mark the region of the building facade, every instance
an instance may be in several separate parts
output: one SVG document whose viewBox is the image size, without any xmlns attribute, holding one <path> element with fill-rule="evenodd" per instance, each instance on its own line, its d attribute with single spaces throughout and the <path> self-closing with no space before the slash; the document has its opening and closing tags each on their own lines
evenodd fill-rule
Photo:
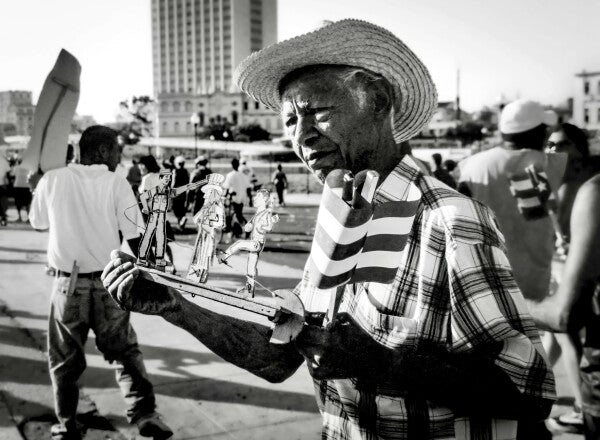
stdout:
<svg viewBox="0 0 600 440">
<path fill-rule="evenodd" d="M 277 32 L 277 0 L 152 0 L 152 22 L 154 94 L 158 102 L 158 135 L 163 136 L 192 136 L 195 130 L 190 120 L 193 113 L 198 114 L 201 128 L 213 122 L 218 123 L 240 124 L 257 123 L 273 133 L 281 132 L 282 126 L 276 114 L 242 94 L 232 82 L 233 70 L 242 60 L 253 52 L 276 42 Z"/>
<path fill-rule="evenodd" d="M 0 91 L 0 124 L 2 124 L 6 135 L 30 135 L 33 126 L 35 106 L 32 103 L 32 95 L 31 91 L 11 90 L 9 91 Z"/>
<path fill-rule="evenodd" d="M 575 124 L 582 128 L 594 130 L 600 130 L 600 71 L 594 72 L 584 72 L 575 75 L 577 79 L 576 90 L 573 102 L 573 120 Z"/>
</svg>

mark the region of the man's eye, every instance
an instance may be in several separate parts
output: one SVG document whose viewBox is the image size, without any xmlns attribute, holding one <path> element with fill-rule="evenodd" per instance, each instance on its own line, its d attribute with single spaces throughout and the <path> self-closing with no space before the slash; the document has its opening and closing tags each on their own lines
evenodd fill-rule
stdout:
<svg viewBox="0 0 600 440">
<path fill-rule="evenodd" d="M 285 123 L 286 127 L 290 127 L 296 124 L 297 120 L 297 117 L 293 116 L 285 119 Z"/>
<path fill-rule="evenodd" d="M 328 109 L 322 109 L 324 110 L 319 110 L 315 112 L 315 118 L 317 122 L 324 122 L 330 119 L 331 115 L 331 111 Z"/>
</svg>

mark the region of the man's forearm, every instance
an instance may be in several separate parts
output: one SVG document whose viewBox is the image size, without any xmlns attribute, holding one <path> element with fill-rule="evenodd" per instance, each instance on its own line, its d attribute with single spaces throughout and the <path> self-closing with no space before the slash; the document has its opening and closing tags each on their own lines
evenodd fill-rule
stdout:
<svg viewBox="0 0 600 440">
<path fill-rule="evenodd" d="M 303 358 L 296 349 L 294 344 L 277 345 L 269 343 L 270 329 L 257 324 L 210 311 L 182 298 L 179 310 L 162 315 L 166 320 L 190 333 L 213 352 L 228 362 L 232 363 L 270 382 L 281 382 L 291 376 L 303 362 Z"/>
</svg>

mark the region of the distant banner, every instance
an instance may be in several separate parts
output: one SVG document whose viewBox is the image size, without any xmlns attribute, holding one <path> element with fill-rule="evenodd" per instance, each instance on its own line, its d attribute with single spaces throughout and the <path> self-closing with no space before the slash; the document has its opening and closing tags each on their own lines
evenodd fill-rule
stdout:
<svg viewBox="0 0 600 440">
<path fill-rule="evenodd" d="M 413 191 L 408 191 L 407 200 L 389 202 L 376 205 L 369 203 L 359 208 L 353 208 L 341 198 L 343 182 L 340 173 L 331 172 L 325 183 L 317 220 L 317 225 L 307 266 L 310 283 L 320 289 L 327 289 L 350 282 L 372 282 L 389 283 L 393 281 L 400 264 L 400 253 L 405 247 L 420 200 L 420 193 L 415 186 Z"/>
</svg>

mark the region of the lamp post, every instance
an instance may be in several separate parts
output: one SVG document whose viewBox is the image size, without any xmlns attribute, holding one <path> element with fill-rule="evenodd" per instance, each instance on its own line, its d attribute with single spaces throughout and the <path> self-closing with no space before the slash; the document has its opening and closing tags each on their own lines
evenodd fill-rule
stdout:
<svg viewBox="0 0 600 440">
<path fill-rule="evenodd" d="M 190 122 L 193 124 L 194 128 L 194 158 L 195 160 L 198 156 L 197 149 L 198 125 L 200 121 L 200 119 L 199 115 L 195 112 L 191 115 L 190 120 Z"/>
</svg>

